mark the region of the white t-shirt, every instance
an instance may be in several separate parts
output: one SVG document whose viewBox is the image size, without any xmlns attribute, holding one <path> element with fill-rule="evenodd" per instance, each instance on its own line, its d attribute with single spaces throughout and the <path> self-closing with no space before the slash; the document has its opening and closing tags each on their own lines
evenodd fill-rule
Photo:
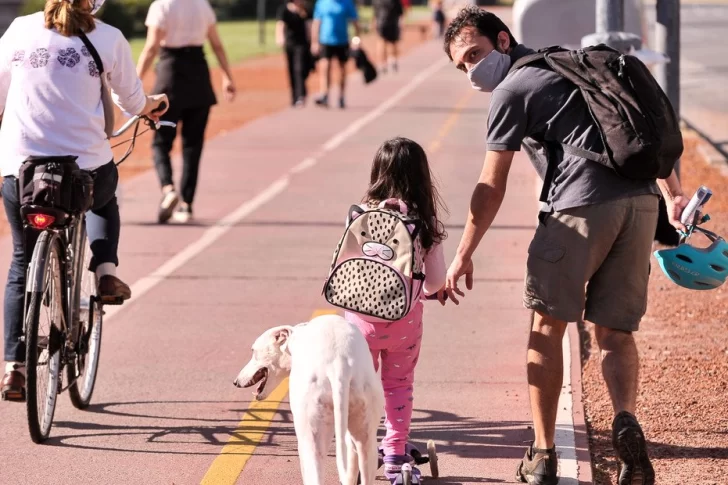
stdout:
<svg viewBox="0 0 728 485">
<path fill-rule="evenodd" d="M 192 46 L 201 46 L 205 44 L 209 28 L 216 23 L 215 13 L 207 0 L 155 0 L 149 7 L 145 25 L 163 30 L 165 34 L 161 42 L 161 46 L 173 48 Z"/>
<path fill-rule="evenodd" d="M 104 130 L 104 114 L 101 99 L 101 83 L 97 67 L 80 38 L 64 36 L 44 27 L 44 13 L 39 13 L 16 18 L 0 40 L 0 109 L 4 110 L 0 135 L 0 171 L 3 176 L 18 175 L 20 165 L 30 156 L 75 155 L 80 168 L 90 170 L 110 162 L 114 158 Z M 137 114 L 143 110 L 146 100 L 142 85 L 137 75 L 129 44 L 118 29 L 97 21 L 95 29 L 86 35 L 98 52 L 104 67 L 114 102 L 125 112 Z"/>
</svg>

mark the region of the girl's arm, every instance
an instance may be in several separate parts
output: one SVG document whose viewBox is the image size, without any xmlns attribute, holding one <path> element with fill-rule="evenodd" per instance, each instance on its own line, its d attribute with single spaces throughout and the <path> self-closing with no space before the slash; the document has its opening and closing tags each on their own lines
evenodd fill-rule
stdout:
<svg viewBox="0 0 728 485">
<path fill-rule="evenodd" d="M 442 244 L 436 244 L 426 253 L 424 260 L 425 270 L 424 293 L 428 296 L 437 292 L 445 285 L 447 269 L 444 256 L 444 252 Z"/>
</svg>

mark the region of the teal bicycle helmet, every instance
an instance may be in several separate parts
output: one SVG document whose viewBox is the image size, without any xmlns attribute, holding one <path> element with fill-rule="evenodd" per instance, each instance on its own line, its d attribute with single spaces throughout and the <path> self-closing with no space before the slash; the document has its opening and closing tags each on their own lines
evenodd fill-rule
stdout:
<svg viewBox="0 0 728 485">
<path fill-rule="evenodd" d="M 710 231 L 697 227 L 693 227 L 688 234 L 684 234 L 678 246 L 672 249 L 659 250 L 654 253 L 663 271 L 670 280 L 682 287 L 695 290 L 708 290 L 720 287 L 728 277 L 728 243 L 723 239 Z M 686 243 L 692 233 L 694 229 L 706 235 L 713 243 L 707 248 L 697 248 Z"/>
</svg>

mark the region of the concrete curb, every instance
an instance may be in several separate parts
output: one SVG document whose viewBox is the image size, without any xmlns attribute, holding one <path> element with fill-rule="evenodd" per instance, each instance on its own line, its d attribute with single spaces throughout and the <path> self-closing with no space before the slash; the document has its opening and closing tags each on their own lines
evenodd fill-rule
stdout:
<svg viewBox="0 0 728 485">
<path fill-rule="evenodd" d="M 575 448 L 578 471 L 578 481 L 579 485 L 593 483 L 591 455 L 589 445 L 588 431 L 586 425 L 585 411 L 583 404 L 582 375 L 581 342 L 577 323 L 568 324 L 568 333 L 570 341 L 571 362 L 572 413 L 573 419 Z"/>
</svg>

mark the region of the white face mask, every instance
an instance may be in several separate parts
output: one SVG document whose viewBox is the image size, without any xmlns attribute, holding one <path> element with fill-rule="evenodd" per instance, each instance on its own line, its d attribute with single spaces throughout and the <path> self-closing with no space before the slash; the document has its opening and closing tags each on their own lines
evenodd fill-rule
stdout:
<svg viewBox="0 0 728 485">
<path fill-rule="evenodd" d="M 95 15 L 101 8 L 104 4 L 106 0 L 91 0 L 92 6 L 92 12 L 91 10 L 92 15 Z"/>
<path fill-rule="evenodd" d="M 106 0 L 90 0 L 91 5 L 92 7 L 91 14 L 94 15 L 99 11 L 104 4 Z M 77 0 L 68 0 L 72 5 L 76 3 Z M 61 2 L 64 0 L 59 0 L 57 1 Z"/>
<path fill-rule="evenodd" d="M 495 49 L 468 71 L 468 77 L 474 90 L 485 92 L 492 92 L 505 78 L 511 65 L 511 57 L 507 54 L 503 54 Z"/>
</svg>

